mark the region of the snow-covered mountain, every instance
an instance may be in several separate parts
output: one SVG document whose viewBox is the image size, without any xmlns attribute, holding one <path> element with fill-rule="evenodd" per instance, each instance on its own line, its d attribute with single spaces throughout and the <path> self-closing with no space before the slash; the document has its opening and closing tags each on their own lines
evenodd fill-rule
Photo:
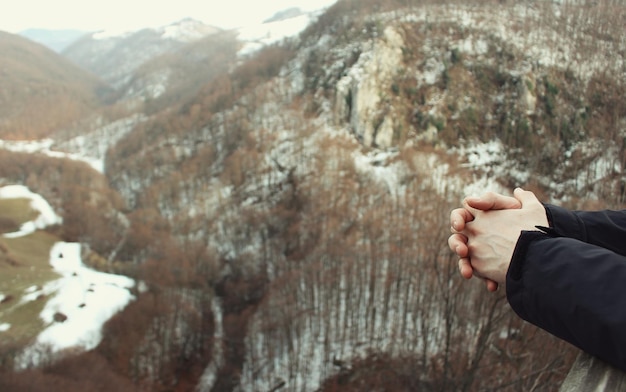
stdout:
<svg viewBox="0 0 626 392">
<path fill-rule="evenodd" d="M 64 51 L 63 55 L 108 82 L 118 93 L 118 99 L 127 100 L 130 105 L 151 101 L 152 111 L 172 104 L 172 99 L 182 99 L 210 81 L 212 77 L 234 66 L 238 57 L 249 56 L 262 48 L 290 37 L 295 37 L 307 27 L 320 12 L 303 12 L 299 10 L 281 14 L 261 24 L 242 27 L 229 31 L 223 31 L 192 19 L 185 19 L 171 25 L 128 32 L 97 32 L 86 35 Z"/>
<path fill-rule="evenodd" d="M 286 38 L 295 37 L 300 33 L 316 19 L 321 11 L 304 12 L 297 8 L 291 8 L 277 14 L 260 24 L 241 27 L 237 30 L 238 38 L 243 45 L 239 52 L 241 56 L 253 53 L 268 45 L 276 43 Z"/>
<path fill-rule="evenodd" d="M 63 55 L 82 67 L 96 74 L 115 88 L 119 88 L 129 81 L 130 75 L 146 61 L 169 52 L 175 51 L 188 43 L 218 32 L 218 28 L 206 25 L 201 22 L 191 19 L 185 19 L 173 24 L 156 28 L 148 28 L 137 31 L 127 32 L 99 31 L 86 35 L 63 51 Z"/>
<path fill-rule="evenodd" d="M 166 51 L 134 63 L 114 78 L 120 100 L 97 116 L 89 117 L 41 151 L 38 158 L 56 148 L 75 153 L 95 155 L 105 163 L 96 186 L 62 182 L 41 186 L 69 216 L 66 230 L 102 253 L 103 268 L 117 268 L 146 280 L 146 291 L 105 326 L 100 345 L 79 358 L 103 362 L 100 374 L 114 375 L 104 385 L 120 378 L 149 389 L 330 391 L 343 389 L 402 390 L 478 390 L 510 385 L 511 391 L 558 385 L 576 352 L 524 324 L 504 307 L 500 297 L 488 296 L 480 285 L 462 284 L 445 242 L 449 232 L 447 214 L 466 194 L 494 190 L 505 192 L 517 184 L 536 191 L 542 200 L 579 208 L 601 204 L 618 208 L 624 204 L 624 138 L 626 81 L 624 77 L 623 7 L 544 1 L 525 3 L 468 1 L 423 3 L 341 0 L 324 13 L 298 16 L 232 32 L 218 32 L 189 43 L 178 41 Z M 132 33 L 137 41 L 125 48 L 122 37 L 104 39 L 109 62 L 124 61 L 139 42 L 158 43 L 165 33 L 154 30 Z M 0 172 L 7 180 L 40 183 L 70 169 L 39 162 L 37 176 L 8 168 L 8 157 Z M 59 375 L 73 363 L 68 356 L 45 374 Z M 105 212 L 81 225 L 85 212 Z M 91 376 L 76 372 L 71 379 L 87 383 Z M 22 169 L 25 155 L 9 155 Z"/>
</svg>

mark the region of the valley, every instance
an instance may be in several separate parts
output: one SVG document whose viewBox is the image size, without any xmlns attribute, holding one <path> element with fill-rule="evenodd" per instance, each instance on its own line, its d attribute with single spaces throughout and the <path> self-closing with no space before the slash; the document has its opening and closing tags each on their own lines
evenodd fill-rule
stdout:
<svg viewBox="0 0 626 392">
<path fill-rule="evenodd" d="M 0 390 L 43 390 L 51 385 L 63 390 L 126 391 L 409 391 L 558 390 L 578 350 L 519 319 L 508 306 L 504 292 L 488 293 L 479 281 L 464 282 L 447 245 L 449 212 L 467 195 L 493 190 L 508 194 L 518 185 L 534 191 L 544 201 L 575 209 L 625 208 L 626 52 L 623 30 L 626 7 L 617 1 L 406 1 L 340 0 L 326 9 L 304 15 L 291 11 L 261 27 L 224 31 L 191 20 L 119 36 L 87 35 L 59 53 L 7 33 L 0 41 L 37 58 L 8 55 L 0 63 L 0 81 L 11 81 L 0 116 L 0 186 L 23 186 L 46 201 L 59 219 L 24 236 L 0 238 Z M 82 324 L 73 328 L 92 337 L 80 340 L 78 332 L 58 332 L 56 349 L 27 354 L 49 325 L 70 328 L 77 311 L 100 309 L 97 326 Z M 25 198 L 0 199 L 0 229 L 11 233 L 38 215 Z M 52 296 L 50 281 L 76 289 L 74 297 Z M 72 260 L 72 270 L 59 268 L 61 260 Z M 22 304 L 19 296 L 40 298 Z"/>
</svg>

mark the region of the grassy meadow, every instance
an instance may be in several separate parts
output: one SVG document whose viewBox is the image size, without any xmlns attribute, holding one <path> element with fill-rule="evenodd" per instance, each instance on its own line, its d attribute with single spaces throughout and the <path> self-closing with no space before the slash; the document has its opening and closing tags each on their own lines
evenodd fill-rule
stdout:
<svg viewBox="0 0 626 392">
<path fill-rule="evenodd" d="M 37 231 L 27 236 L 15 238 L 0 237 L 0 298 L 4 298 L 0 304 L 0 324 L 10 324 L 9 329 L 0 333 L 0 338 L 7 343 L 24 343 L 37 336 L 44 326 L 38 315 L 44 307 L 46 300 L 44 295 L 37 296 L 34 292 L 39 291 L 48 282 L 60 276 L 52 270 L 49 260 L 50 249 L 59 239 L 53 235 L 42 231 Z M 14 199 L 0 199 L 0 227 L 4 233 L 17 230 L 22 224 L 35 218 L 38 214 L 30 206 L 30 200 L 23 198 Z M 36 300 L 30 300 L 34 295 Z"/>
</svg>

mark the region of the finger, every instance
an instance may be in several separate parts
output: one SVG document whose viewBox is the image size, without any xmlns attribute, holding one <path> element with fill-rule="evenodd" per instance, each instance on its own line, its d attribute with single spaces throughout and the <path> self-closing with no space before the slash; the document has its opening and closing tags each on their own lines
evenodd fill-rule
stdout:
<svg viewBox="0 0 626 392">
<path fill-rule="evenodd" d="M 498 290 L 498 283 L 488 279 L 485 279 L 486 284 L 488 292 L 494 292 Z"/>
<path fill-rule="evenodd" d="M 452 211 L 450 215 L 450 223 L 452 229 L 458 232 L 464 230 L 466 223 L 471 221 L 475 218 L 469 211 L 464 208 L 457 208 Z"/>
<path fill-rule="evenodd" d="M 507 196 L 493 192 L 488 192 L 479 197 L 466 197 L 463 204 L 473 209 L 485 211 L 490 210 L 510 209 L 521 208 L 521 202 L 515 197 Z"/>
<path fill-rule="evenodd" d="M 459 271 L 463 278 L 467 279 L 471 279 L 473 275 L 473 269 L 471 265 L 470 260 L 467 258 L 460 258 L 458 262 Z"/>
<path fill-rule="evenodd" d="M 448 239 L 448 244 L 450 249 L 457 254 L 460 258 L 467 257 L 469 253 L 469 249 L 467 243 L 467 238 L 462 234 L 457 233 L 451 235 Z"/>
</svg>

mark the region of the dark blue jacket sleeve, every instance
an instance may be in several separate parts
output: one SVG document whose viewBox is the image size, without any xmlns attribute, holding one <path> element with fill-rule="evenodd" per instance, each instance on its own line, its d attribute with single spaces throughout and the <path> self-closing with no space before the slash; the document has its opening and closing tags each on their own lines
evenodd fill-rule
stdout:
<svg viewBox="0 0 626 392">
<path fill-rule="evenodd" d="M 551 228 L 555 231 L 558 236 L 573 238 L 611 250 L 619 254 L 626 256 L 626 211 L 613 211 L 609 210 L 597 211 L 572 211 L 556 206 L 545 204 L 546 212 Z"/>
<path fill-rule="evenodd" d="M 519 237 L 507 275 L 506 288 L 507 298 L 511 306 L 520 317 L 626 372 L 626 258 L 624 254 L 626 238 L 620 217 L 618 224 L 608 219 L 585 216 L 580 218 L 575 214 L 567 218 L 578 222 L 576 227 L 559 228 L 560 222 L 548 233 L 537 231 L 524 231 Z M 568 233 L 572 234 L 572 238 L 558 236 Z M 606 237 L 594 231 L 601 231 Z"/>
</svg>

